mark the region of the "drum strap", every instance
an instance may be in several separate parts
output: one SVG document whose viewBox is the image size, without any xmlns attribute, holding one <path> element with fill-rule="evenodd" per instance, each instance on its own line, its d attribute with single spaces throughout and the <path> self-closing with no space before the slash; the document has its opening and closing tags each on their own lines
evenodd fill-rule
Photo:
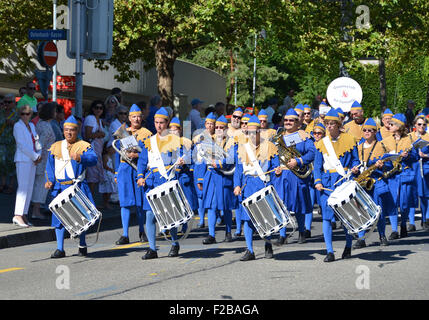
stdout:
<svg viewBox="0 0 429 320">
<path fill-rule="evenodd" d="M 153 135 L 150 139 L 152 152 L 153 156 L 153 163 L 154 167 L 157 167 L 159 172 L 161 176 L 168 180 L 169 180 L 168 174 L 163 161 L 158 147 L 156 135 Z"/>
<path fill-rule="evenodd" d="M 244 145 L 248 156 L 250 161 L 258 174 L 259 178 L 264 182 L 266 182 L 266 176 L 263 171 L 253 151 L 252 151 L 249 143 L 247 143 Z"/>
<path fill-rule="evenodd" d="M 334 148 L 330 139 L 331 138 L 327 136 L 322 139 L 328 153 L 328 159 L 330 163 L 334 166 L 338 174 L 339 174 L 344 177 L 346 174 L 344 168 L 341 163 L 336 154 Z"/>
</svg>

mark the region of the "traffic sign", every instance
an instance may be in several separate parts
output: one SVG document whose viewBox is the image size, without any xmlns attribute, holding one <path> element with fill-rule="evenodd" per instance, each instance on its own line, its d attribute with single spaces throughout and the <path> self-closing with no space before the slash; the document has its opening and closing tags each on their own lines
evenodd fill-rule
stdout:
<svg viewBox="0 0 429 320">
<path fill-rule="evenodd" d="M 62 29 L 55 30 L 53 29 L 29 29 L 28 34 L 29 41 L 30 40 L 40 40 L 44 41 L 55 40 L 66 40 L 67 38 L 67 31 Z"/>
<path fill-rule="evenodd" d="M 42 42 L 39 47 L 39 61 L 43 66 L 48 67 L 52 67 L 56 64 L 58 57 L 58 50 L 56 44 L 52 41 L 48 41 L 50 42 Z"/>
</svg>

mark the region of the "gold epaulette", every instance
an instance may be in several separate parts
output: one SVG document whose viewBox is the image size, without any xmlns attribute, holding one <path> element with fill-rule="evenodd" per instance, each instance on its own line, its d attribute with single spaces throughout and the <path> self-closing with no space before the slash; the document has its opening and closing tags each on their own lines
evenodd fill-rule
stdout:
<svg viewBox="0 0 429 320">
<path fill-rule="evenodd" d="M 311 136 L 308 132 L 307 132 L 303 130 L 299 130 L 298 132 L 302 140 L 304 141 L 312 137 Z"/>
<path fill-rule="evenodd" d="M 342 156 L 347 152 L 350 152 L 356 145 L 358 141 L 359 140 L 352 135 L 348 133 L 341 133 L 339 137 L 336 142 L 332 142 L 335 152 L 338 158 Z M 327 154 L 328 153 L 323 141 L 323 139 L 320 139 L 315 145 L 317 150 L 319 151 L 323 154 Z"/>
<path fill-rule="evenodd" d="M 74 153 L 80 155 L 80 156 L 92 146 L 87 142 L 82 140 L 79 140 L 73 144 L 69 152 L 70 153 Z M 62 154 L 62 150 L 61 146 L 63 139 L 62 141 L 58 141 L 51 145 L 51 147 L 49 150 L 54 157 L 59 160 L 63 159 Z"/>
<path fill-rule="evenodd" d="M 181 137 L 181 145 L 182 145 L 188 150 L 190 150 L 192 148 L 193 142 L 189 139 L 185 137 Z"/>
<path fill-rule="evenodd" d="M 137 141 L 142 141 L 142 142 L 151 136 L 152 136 L 152 132 L 147 129 L 143 127 L 134 132 L 133 135 L 135 136 Z"/>
<path fill-rule="evenodd" d="M 359 157 L 361 161 L 365 161 L 377 159 L 381 158 L 385 153 L 384 147 L 383 147 L 382 143 L 378 143 L 377 141 L 377 143 L 373 151 L 372 150 L 371 158 L 369 159 L 367 159 L 372 148 L 371 147 L 366 149 L 364 149 L 364 159 L 361 159 L 362 155 L 362 148 L 364 147 L 364 143 L 362 143 L 358 145 L 358 149 Z"/>
<path fill-rule="evenodd" d="M 424 134 L 419 137 L 418 138 L 417 133 L 418 132 L 414 131 L 410 133 L 410 135 L 412 139 L 413 143 L 414 142 L 420 138 L 421 139 L 427 141 L 429 141 L 429 133 L 425 132 Z"/>
<path fill-rule="evenodd" d="M 403 137 L 398 141 L 396 141 L 395 137 L 392 135 L 382 140 L 382 141 L 388 153 L 389 152 L 394 151 L 395 153 L 399 153 L 406 150 L 411 148 L 412 139 L 413 138 L 409 135 Z"/>
<path fill-rule="evenodd" d="M 276 131 L 277 130 L 269 128 L 271 129 L 261 129 L 261 137 L 264 139 L 268 140 L 272 138 L 276 133 Z"/>
<path fill-rule="evenodd" d="M 258 148 L 256 149 L 255 154 L 257 160 L 262 161 L 267 161 L 271 160 L 274 156 L 278 154 L 278 148 L 271 142 L 267 140 L 263 140 L 260 144 Z M 239 159 L 243 163 L 249 164 L 250 162 L 246 149 L 243 142 L 243 144 L 239 144 L 238 151 L 237 151 Z"/>
<path fill-rule="evenodd" d="M 181 138 L 179 136 L 172 134 L 168 134 L 168 135 L 162 138 L 162 139 L 157 135 L 156 134 L 156 139 L 158 144 L 158 148 L 160 152 L 161 153 L 165 153 L 174 151 L 180 148 L 182 144 L 181 142 Z M 151 138 L 149 138 L 144 140 L 145 147 L 150 151 L 152 150 L 151 147 Z"/>
</svg>

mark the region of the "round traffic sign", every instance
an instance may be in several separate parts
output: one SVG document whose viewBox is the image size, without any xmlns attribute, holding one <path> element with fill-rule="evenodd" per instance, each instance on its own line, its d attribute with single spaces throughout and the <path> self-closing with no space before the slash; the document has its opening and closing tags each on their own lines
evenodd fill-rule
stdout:
<svg viewBox="0 0 429 320">
<path fill-rule="evenodd" d="M 41 48 L 41 54 L 42 64 L 48 67 L 52 67 L 56 64 L 58 57 L 58 52 L 56 44 L 52 41 L 50 41 L 44 43 Z"/>
</svg>

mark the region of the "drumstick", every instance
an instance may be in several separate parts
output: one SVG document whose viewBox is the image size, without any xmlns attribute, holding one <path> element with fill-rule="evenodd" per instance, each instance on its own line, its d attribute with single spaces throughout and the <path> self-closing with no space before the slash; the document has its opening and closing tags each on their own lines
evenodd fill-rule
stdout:
<svg viewBox="0 0 429 320">
<path fill-rule="evenodd" d="M 336 185 L 341 181 L 346 178 L 349 178 L 350 176 L 351 175 L 347 174 L 344 176 L 335 183 L 334 186 Z M 360 165 L 356 166 L 356 168 L 360 168 L 358 167 L 362 166 L 362 164 L 358 164 Z"/>
<path fill-rule="evenodd" d="M 320 189 L 328 191 L 333 192 L 333 190 L 326 188 L 323 187 Z"/>
</svg>

